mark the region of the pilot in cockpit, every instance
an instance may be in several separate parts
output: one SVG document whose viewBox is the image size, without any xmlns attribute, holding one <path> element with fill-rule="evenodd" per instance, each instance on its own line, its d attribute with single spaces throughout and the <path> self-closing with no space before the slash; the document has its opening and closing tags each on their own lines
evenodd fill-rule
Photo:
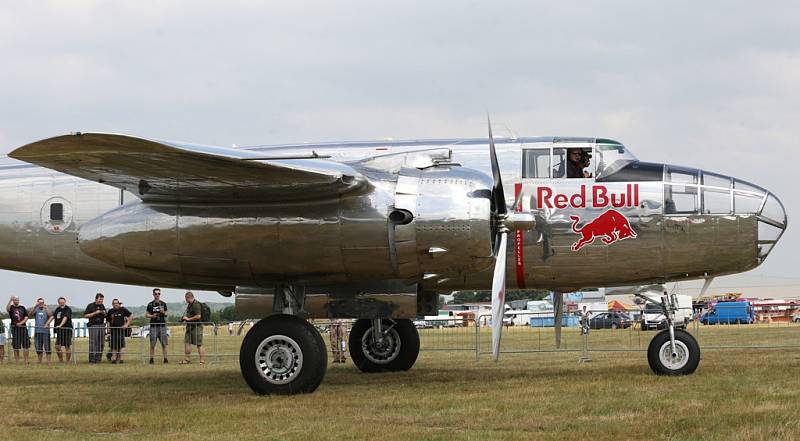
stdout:
<svg viewBox="0 0 800 441">
<path fill-rule="evenodd" d="M 567 178 L 591 178 L 592 176 L 590 172 L 583 170 L 589 166 L 591 156 L 592 155 L 580 148 L 571 148 L 567 150 Z"/>
</svg>

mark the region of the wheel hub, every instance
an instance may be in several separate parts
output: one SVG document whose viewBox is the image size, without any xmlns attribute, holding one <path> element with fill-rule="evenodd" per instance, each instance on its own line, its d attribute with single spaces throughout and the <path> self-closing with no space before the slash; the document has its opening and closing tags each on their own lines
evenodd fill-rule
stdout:
<svg viewBox="0 0 800 441">
<path fill-rule="evenodd" d="M 383 335 L 373 338 L 373 332 L 374 328 L 370 328 L 362 337 L 362 350 L 367 359 L 376 364 L 385 364 L 395 360 L 400 352 L 401 344 L 401 340 L 397 332 L 394 328 L 385 331 Z"/>
<path fill-rule="evenodd" d="M 302 369 L 303 363 L 303 357 L 302 352 L 297 342 L 289 337 L 281 335 L 273 335 L 263 340 L 259 345 L 255 354 L 255 362 L 262 377 L 267 381 L 274 384 L 285 384 L 290 382 L 295 379 Z"/>
<path fill-rule="evenodd" d="M 689 360 L 689 351 L 687 346 L 680 340 L 675 340 L 675 353 L 673 356 L 671 345 L 669 341 L 665 342 L 661 347 L 659 351 L 659 359 L 663 366 L 671 370 L 676 370 L 685 366 Z"/>
</svg>

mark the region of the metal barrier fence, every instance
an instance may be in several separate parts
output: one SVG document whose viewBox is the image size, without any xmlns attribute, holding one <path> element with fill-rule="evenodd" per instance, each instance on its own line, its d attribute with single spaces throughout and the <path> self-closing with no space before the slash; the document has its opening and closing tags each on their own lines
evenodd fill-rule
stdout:
<svg viewBox="0 0 800 441">
<path fill-rule="evenodd" d="M 504 326 L 501 353 L 552 352 L 611 352 L 646 351 L 651 340 L 660 330 L 644 330 L 639 327 L 639 322 L 627 322 L 616 329 L 590 329 L 584 339 L 577 320 L 573 321 L 569 318 L 574 316 L 565 316 L 561 331 L 561 346 L 557 347 L 555 341 L 555 332 L 552 322 L 552 314 L 530 313 L 531 318 L 541 317 L 543 320 L 533 320 L 529 323 L 538 323 L 540 326 Z M 702 349 L 777 349 L 800 348 L 800 322 L 770 322 L 719 324 L 702 324 L 696 319 L 686 324 L 686 330 L 694 336 Z M 476 351 L 476 360 L 491 353 L 491 329 L 488 325 L 489 316 L 480 315 L 477 320 L 475 341 Z"/>
<path fill-rule="evenodd" d="M 164 353 L 157 333 L 164 332 L 167 340 L 166 357 L 170 363 L 178 363 L 185 358 L 186 323 L 166 323 L 162 330 L 150 325 L 121 328 L 98 327 L 97 330 L 50 330 L 30 333 L 26 327 L 16 333 L 12 327 L 5 351 L 8 359 L 13 359 L 15 346 L 19 346 L 21 362 L 27 346 L 32 363 L 38 360 L 37 347 L 45 360 L 49 346 L 52 362 L 58 362 L 56 343 L 63 343 L 67 336 L 71 337 L 71 364 L 81 364 L 98 360 L 108 364 L 111 346 L 121 349 L 124 363 L 149 364 L 151 343 L 153 347 L 153 364 L 163 364 Z M 552 314 L 531 313 L 527 320 L 509 321 L 504 324 L 501 353 L 508 354 L 559 352 L 619 352 L 644 351 L 658 330 L 641 330 L 636 322 L 617 329 L 591 329 L 584 338 L 574 316 L 566 316 L 561 332 L 560 346 L 556 345 Z M 787 322 L 773 323 L 704 325 L 693 320 L 686 328 L 698 341 L 702 349 L 763 349 L 800 348 L 800 323 Z M 476 361 L 491 354 L 491 321 L 488 315 L 479 315 L 473 319 L 447 317 L 415 321 L 420 337 L 420 352 L 474 354 Z M 207 364 L 238 364 L 239 348 L 253 321 L 222 323 L 202 323 L 192 341 L 202 340 Z M 321 333 L 330 350 L 333 359 L 337 351 L 349 358 L 347 343 L 350 329 L 356 320 L 309 320 Z M 192 344 L 190 362 L 199 362 L 197 347 Z M 334 345 L 330 340 L 332 323 L 344 331 L 334 335 Z M 102 344 L 92 343 L 93 332 L 102 340 Z"/>
<path fill-rule="evenodd" d="M 209 363 L 219 363 L 228 359 L 235 359 L 238 364 L 239 347 L 249 322 L 236 323 L 236 327 L 225 324 L 224 328 L 214 323 L 200 323 L 194 322 L 190 324 L 184 323 L 167 323 L 163 325 L 151 325 L 126 327 L 90 326 L 81 329 L 61 328 L 11 327 L 6 345 L 6 355 L 9 360 L 13 360 L 17 351 L 21 362 L 27 351 L 30 361 L 37 361 L 41 353 L 42 361 L 66 359 L 66 345 L 70 348 L 70 364 L 106 362 L 120 358 L 124 363 L 148 363 L 151 357 L 150 352 L 152 345 L 154 362 L 162 363 L 165 358 L 171 363 L 178 363 L 185 358 L 185 345 L 187 341 L 191 344 L 191 360 L 195 362 L 199 361 L 197 343 L 201 343 L 205 353 L 204 362 Z"/>
</svg>

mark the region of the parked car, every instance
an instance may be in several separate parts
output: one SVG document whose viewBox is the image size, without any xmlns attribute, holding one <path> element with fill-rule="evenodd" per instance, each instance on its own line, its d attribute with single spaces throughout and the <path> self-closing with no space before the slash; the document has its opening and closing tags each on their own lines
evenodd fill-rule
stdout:
<svg viewBox="0 0 800 441">
<path fill-rule="evenodd" d="M 796 313 L 792 316 L 792 322 L 795 323 L 800 323 L 800 312 Z"/>
<path fill-rule="evenodd" d="M 666 320 L 661 305 L 648 302 L 645 306 L 640 323 L 643 330 L 654 329 L 662 329 L 666 327 Z M 686 328 L 692 317 L 692 297 L 688 295 L 676 295 L 677 305 L 678 308 L 674 315 L 674 325 L 679 328 Z M 660 302 L 660 296 L 649 296 L 654 300 Z"/>
<path fill-rule="evenodd" d="M 752 324 L 755 320 L 755 315 L 750 301 L 734 301 L 732 302 L 719 302 L 710 310 L 702 314 L 700 320 L 704 324 Z"/>
<path fill-rule="evenodd" d="M 612 311 L 610 312 L 597 314 L 589 319 L 589 325 L 590 329 L 608 329 L 627 328 L 631 326 L 631 319 L 626 313 L 620 312 Z"/>
</svg>

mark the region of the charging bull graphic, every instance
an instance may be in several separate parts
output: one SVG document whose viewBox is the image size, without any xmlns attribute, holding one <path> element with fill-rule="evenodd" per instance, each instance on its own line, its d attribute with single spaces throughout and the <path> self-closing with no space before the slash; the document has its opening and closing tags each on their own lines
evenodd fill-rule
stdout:
<svg viewBox="0 0 800 441">
<path fill-rule="evenodd" d="M 623 214 L 613 209 L 609 209 L 599 216 L 578 229 L 577 224 L 581 221 L 580 217 L 572 215 L 570 217 L 573 222 L 572 227 L 573 232 L 581 235 L 581 239 L 571 245 L 572 251 L 578 251 L 585 246 L 594 242 L 595 238 L 600 237 L 603 242 L 608 245 L 617 241 L 637 237 L 628 220 Z"/>
</svg>

